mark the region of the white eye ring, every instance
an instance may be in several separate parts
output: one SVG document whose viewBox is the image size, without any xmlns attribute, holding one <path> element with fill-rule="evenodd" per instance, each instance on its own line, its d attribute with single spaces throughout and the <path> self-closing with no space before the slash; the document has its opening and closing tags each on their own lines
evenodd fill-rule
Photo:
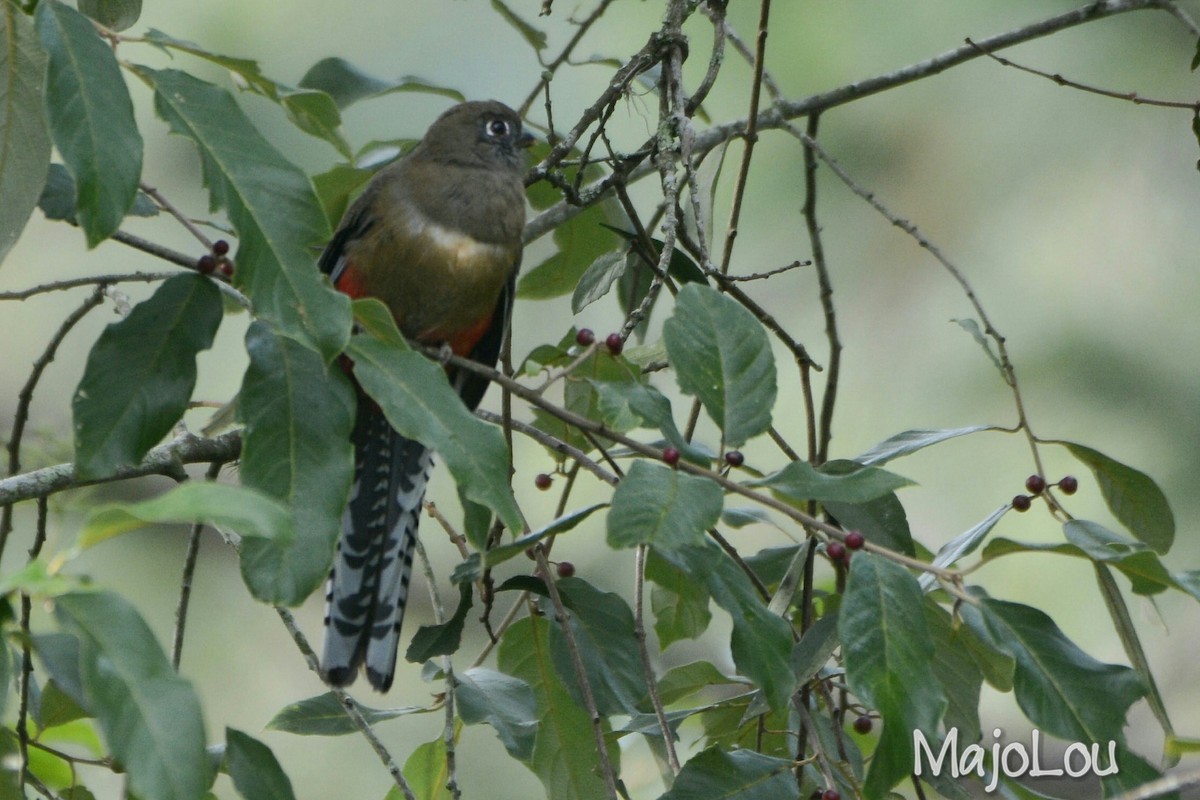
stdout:
<svg viewBox="0 0 1200 800">
<path fill-rule="evenodd" d="M 509 125 L 505 120 L 499 119 L 492 119 L 486 125 L 486 131 L 488 135 L 494 138 L 500 138 L 508 135 L 510 131 Z"/>
</svg>

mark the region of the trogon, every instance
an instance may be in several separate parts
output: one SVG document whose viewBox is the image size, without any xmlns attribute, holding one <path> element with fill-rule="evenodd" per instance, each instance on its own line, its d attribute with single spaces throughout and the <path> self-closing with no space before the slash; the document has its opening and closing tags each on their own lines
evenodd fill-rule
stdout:
<svg viewBox="0 0 1200 800">
<path fill-rule="evenodd" d="M 438 117 L 412 152 L 380 171 L 345 214 L 318 263 L 337 289 L 355 298 L 376 297 L 386 304 L 409 340 L 440 347 L 491 367 L 496 363 L 509 320 L 520 259 L 525 216 L 524 149 L 533 142 L 515 111 L 497 101 L 461 103 Z M 327 593 L 326 633 L 321 664 L 322 677 L 332 685 L 352 684 L 362 666 L 372 687 L 387 692 L 393 679 L 422 503 L 433 460 L 430 449 L 395 432 L 378 406 L 358 388 L 357 414 L 352 436 L 355 454 L 354 478 Z M 451 368 L 448 377 L 468 408 L 475 409 L 489 382 L 475 374 Z"/>
</svg>

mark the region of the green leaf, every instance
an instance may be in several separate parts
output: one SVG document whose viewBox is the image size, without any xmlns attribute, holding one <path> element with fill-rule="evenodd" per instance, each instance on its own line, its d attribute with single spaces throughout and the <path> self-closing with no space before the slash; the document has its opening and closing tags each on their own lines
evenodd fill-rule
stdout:
<svg viewBox="0 0 1200 800">
<path fill-rule="evenodd" d="M 658 683 L 660 698 L 665 705 L 671 705 L 704 690 L 714 686 L 727 687 L 745 687 L 746 681 L 742 678 L 726 676 L 709 661 L 695 661 L 671 669 L 662 676 Z"/>
<path fill-rule="evenodd" d="M 48 58 L 28 17 L 13 3 L 0 3 L 0 39 L 6 43 L 0 50 L 0 263 L 18 238 L 39 198 L 46 178 L 51 154 L 50 134 L 43 106 L 43 93 L 46 87 Z"/>
<path fill-rule="evenodd" d="M 554 229 L 553 240 L 559 250 L 542 263 L 523 273 L 518 283 L 517 297 L 527 299 L 549 299 L 572 292 L 586 269 L 600 256 L 614 249 L 620 243 L 613 233 L 602 226 L 609 219 L 606 203 L 600 203 L 590 207 Z"/>
<path fill-rule="evenodd" d="M 834 612 L 822 616 L 808 629 L 794 647 L 791 654 L 791 660 L 797 680 L 806 682 L 813 678 L 827 662 L 840 643 L 837 630 L 838 613 Z"/>
<path fill-rule="evenodd" d="M 431 447 L 445 461 L 460 489 L 468 498 L 493 510 L 511 531 L 523 531 L 522 517 L 508 483 L 509 455 L 501 430 L 483 422 L 469 412 L 450 386 L 443 369 L 416 352 L 399 350 L 386 342 L 364 335 L 355 335 L 346 353 L 354 360 L 354 373 L 366 393 L 379 403 L 390 424 L 402 435 Z"/>
<path fill-rule="evenodd" d="M 196 381 L 195 355 L 211 346 L 223 312 L 219 291 L 209 279 L 195 274 L 179 274 L 162 283 L 149 299 L 137 305 L 125 319 L 108 325 L 91 349 L 82 379 L 73 398 L 76 470 L 82 480 L 108 477 L 121 467 L 134 465 L 167 434 L 185 411 Z"/>
<path fill-rule="evenodd" d="M 626 254 L 623 250 L 615 250 L 604 254 L 595 259 L 581 277 L 574 291 L 571 303 L 572 311 L 577 314 L 584 308 L 607 294 L 613 284 L 625 270 Z"/>
<path fill-rule="evenodd" d="M 415 797 L 419 800 L 454 800 L 447 787 L 449 775 L 445 740 L 440 737 L 433 741 L 423 743 L 417 747 L 405 762 L 402 771 Z M 406 800 L 398 786 L 393 785 L 383 800 Z M 455 735 L 457 740 L 462 725 L 456 722 Z"/>
<path fill-rule="evenodd" d="M 234 284 L 251 298 L 257 316 L 278 326 L 281 332 L 311 345 L 328 360 L 343 349 L 349 337 L 349 298 L 334 290 L 320 277 L 310 248 L 328 241 L 330 230 L 307 176 L 287 160 L 258 132 L 228 92 L 177 70 L 156 71 L 139 67 L 139 73 L 154 85 L 156 110 L 175 132 L 194 140 L 200 152 L 204 176 L 214 208 L 226 208 L 239 240 Z"/>
<path fill-rule="evenodd" d="M 735 447 L 766 430 L 771 425 L 771 412 L 776 396 L 775 365 L 766 331 L 750 312 L 730 298 L 702 284 L 690 283 L 681 288 L 676 298 L 675 313 L 663 325 L 663 338 L 681 390 L 698 398 L 712 419 L 723 432 L 726 447 Z"/>
<path fill-rule="evenodd" d="M 277 540 L 286 543 L 294 537 L 292 519 L 287 507 L 261 492 L 243 487 L 207 481 L 193 481 L 178 486 L 160 496 L 132 504 L 117 504 L 102 506 L 92 513 L 79 534 L 79 546 L 88 548 L 119 535 L 155 524 L 178 523 L 200 523 L 230 528 L 245 537 Z"/>
<path fill-rule="evenodd" d="M 142 8 L 142 0 L 79 0 L 78 5 L 79 11 L 113 31 L 123 31 L 135 24 L 140 16 Z"/>
<path fill-rule="evenodd" d="M 225 762 L 236 789 L 245 800 L 292 800 L 294 796 L 290 780 L 283 770 L 269 747 L 253 737 L 231 728 L 226 728 Z"/>
<path fill-rule="evenodd" d="M 952 429 L 917 429 L 905 431 L 881 442 L 852 460 L 865 466 L 878 466 L 896 458 L 905 456 L 935 444 L 965 435 L 992 430 L 1002 430 L 998 426 L 988 425 L 976 425 Z"/>
<path fill-rule="evenodd" d="M 144 36 L 145 41 L 160 48 L 167 54 L 171 50 L 184 52 L 208 61 L 231 73 L 240 89 L 248 90 L 277 102 L 281 91 L 286 91 L 286 87 L 282 87 L 274 81 L 263 75 L 257 62 L 250 59 L 232 57 L 213 53 L 192 42 L 178 39 L 151 27 Z"/>
<path fill-rule="evenodd" d="M 641 700 L 649 694 L 635 636 L 633 614 L 625 600 L 615 593 L 602 592 L 581 579 L 572 577 L 556 581 L 564 605 L 571 611 L 568 623 L 580 654 L 597 708 L 602 715 L 637 712 Z M 562 628 L 556 625 L 550 629 L 550 642 L 552 658 L 565 685 L 582 709 L 585 704 Z M 552 617 L 554 608 L 544 599 L 542 608 Z"/>
<path fill-rule="evenodd" d="M 38 33 L 50 59 L 46 91 L 48 117 L 54 141 L 75 180 L 77 216 L 90 248 L 109 237 L 117 229 L 132 204 L 137 191 L 142 167 L 142 140 L 133 115 L 133 105 L 112 49 L 97 33 L 89 19 L 57 0 L 46 0 L 39 4 L 35 17 Z"/>
<path fill-rule="evenodd" d="M 659 552 L 673 550 L 702 542 L 707 530 L 717 523 L 723 502 L 723 494 L 719 485 L 706 478 L 690 475 L 642 460 L 636 460 L 614 492 L 607 522 L 607 542 L 614 548 L 631 547 L 641 544 L 653 544 Z"/>
<path fill-rule="evenodd" d="M 693 579 L 686 573 L 651 550 L 646 560 L 645 579 L 655 582 L 651 594 L 651 607 L 655 617 L 654 627 L 662 648 L 682 639 L 695 639 L 707 629 L 712 617 L 709 607 L 710 598 L 704 584 Z"/>
<path fill-rule="evenodd" d="M 318 354 L 293 339 L 276 334 L 265 324 L 256 320 L 246 333 L 246 346 L 250 359 L 239 396 L 238 415 L 245 424 L 240 474 L 243 485 L 278 499 L 290 509 L 296 536 L 288 539 L 253 539 L 245 542 L 241 554 L 242 575 L 254 596 L 273 604 L 296 605 L 303 601 L 327 576 L 353 472 L 350 438 L 354 417 L 355 395 L 339 366 L 327 364 Z"/>
<path fill-rule="evenodd" d="M 51 573 L 46 562 L 41 559 L 34 559 L 19 569 L 9 573 L 0 578 L 0 595 L 8 595 L 16 590 L 34 597 L 49 598 L 71 591 L 79 586 L 80 582 L 77 578 L 58 571 Z"/>
<path fill-rule="evenodd" d="M 947 702 L 931 670 L 935 647 L 925 617 L 922 591 L 914 577 L 903 567 L 870 553 L 860 552 L 853 557 L 838 621 L 847 681 L 852 691 L 866 703 L 880 711 L 885 724 L 863 788 L 868 798 L 882 798 L 890 788 L 912 772 L 914 761 L 913 730 L 921 730 L 930 740 L 936 737 L 938 723 Z"/>
<path fill-rule="evenodd" d="M 288 705 L 273 717 L 265 728 L 300 735 L 336 736 L 356 733 L 358 729 L 336 696 L 331 691 Z M 404 707 L 388 709 L 374 709 L 355 702 L 355 706 L 365 719 L 372 725 L 398 717 L 419 713 L 428 713 L 431 709 L 419 707 Z"/>
<path fill-rule="evenodd" d="M 190 684 L 176 674 L 145 621 L 126 600 L 109 592 L 82 592 L 60 596 L 55 602 L 55 614 L 61 625 L 74 631 L 81 641 L 81 670 L 88 706 L 96 715 L 113 756 L 127 768 L 131 790 L 144 800 L 194 800 L 204 794 L 211 784 L 214 775 L 206 751 L 200 703 Z"/>
<path fill-rule="evenodd" d="M 366 184 L 375 173 L 374 170 L 338 164 L 326 172 L 313 176 L 312 180 L 314 188 L 328 223 L 332 226 L 337 225 L 347 209 L 352 198 L 360 188 Z"/>
<path fill-rule="evenodd" d="M 610 800 L 603 780 L 599 775 L 593 730 L 586 711 L 575 702 L 562 683 L 550 657 L 548 621 L 540 617 L 528 617 L 513 624 L 501 638 L 497 658 L 499 670 L 522 680 L 533 690 L 537 703 L 538 722 L 531 759 L 525 763 L 542 782 L 548 798 L 570 798 L 574 800 Z M 607 751 L 615 772 L 619 770 L 619 747 L 611 740 Z M 604 731 L 610 728 L 606 718 L 601 724 Z"/>
<path fill-rule="evenodd" d="M 507 544 L 498 546 L 487 551 L 485 555 L 486 566 L 492 567 L 524 553 L 527 549 L 545 538 L 568 532 L 584 521 L 597 510 L 606 506 L 606 503 L 598 503 L 570 512 L 539 529 L 516 539 Z"/>
<path fill-rule="evenodd" d="M 1149 545 L 1160 554 L 1165 554 L 1173 544 L 1175 533 L 1175 519 L 1165 495 L 1149 476 L 1092 449 L 1075 443 L 1060 441 L 1074 456 L 1089 467 L 1093 472 L 1105 501 L 1113 515 L 1139 540 Z"/>
<path fill-rule="evenodd" d="M 527 763 L 532 755 L 538 726 L 537 702 L 533 691 L 528 684 L 517 678 L 487 668 L 471 668 L 462 673 L 456 673 L 456 697 L 458 712 L 463 721 L 468 724 L 488 723 L 494 728 L 502 743 L 512 757 Z"/>
<path fill-rule="evenodd" d="M 948 542 L 939 549 L 932 563 L 936 567 L 948 567 L 963 557 L 973 552 L 1009 509 L 1011 505 L 1005 504 L 979 523 Z M 925 572 L 918 578 L 922 591 L 930 591 L 935 585 L 936 577 L 931 573 Z"/>
<path fill-rule="evenodd" d="M 492 0 L 492 6 L 508 24 L 516 30 L 535 51 L 542 51 L 547 45 L 547 37 L 545 33 L 535 28 L 511 10 L 503 0 Z"/>
<path fill-rule="evenodd" d="M 284 92 L 280 96 L 280 102 L 291 122 L 302 131 L 329 143 L 346 159 L 352 158 L 353 152 L 343 133 L 341 114 L 333 99 L 322 91 L 300 90 Z"/>
<path fill-rule="evenodd" d="M 755 487 L 766 487 L 789 500 L 798 503 L 813 500 L 821 502 L 831 501 L 850 504 L 865 503 L 875 500 L 905 486 L 913 485 L 912 481 L 890 472 L 874 467 L 866 467 L 849 474 L 830 474 L 814 469 L 809 463 L 802 461 L 792 461 L 779 471 L 759 479 L 747 481 L 745 485 Z"/>
<path fill-rule="evenodd" d="M 793 762 L 787 759 L 769 757 L 750 750 L 737 750 L 727 753 L 716 747 L 711 747 L 690 759 L 683 767 L 668 792 L 661 796 L 660 800 L 786 800 L 800 797 L 799 787 L 792 772 Z"/>
<path fill-rule="evenodd" d="M 784 709 L 796 683 L 791 663 L 792 633 L 790 625 L 779 615 L 772 613 L 733 560 L 711 542 L 706 540 L 700 545 L 669 551 L 655 550 L 672 564 L 698 582 L 703 582 L 713 600 L 730 615 L 733 626 L 731 638 L 731 652 L 738 671 L 755 682 L 772 709 Z"/>
<path fill-rule="evenodd" d="M 35 634 L 32 638 L 33 648 L 49 674 L 52 681 L 81 707 L 86 709 L 87 699 L 84 692 L 80 664 L 80 640 L 76 636 L 66 633 Z"/>
<path fill-rule="evenodd" d="M 36 711 L 35 720 L 39 728 L 44 730 L 61 726 L 79 719 L 89 718 L 93 715 L 81 706 L 77 701 L 53 680 L 49 680 L 44 685 Z"/>
<path fill-rule="evenodd" d="M 461 641 L 462 631 L 469 611 L 473 604 L 473 585 L 468 582 L 459 583 L 460 599 L 457 609 L 451 618 L 440 624 L 420 626 L 414 635 L 404 657 L 411 663 L 422 663 L 434 657 L 449 655 L 457 652 Z"/>
<path fill-rule="evenodd" d="M 688 442 L 679 430 L 674 420 L 670 401 L 654 386 L 635 380 L 616 381 L 588 379 L 588 383 L 595 391 L 596 408 L 602 420 L 611 429 L 624 432 L 640 426 L 644 426 L 656 429 L 689 460 L 701 463 L 707 462 L 708 456 L 704 451 Z"/>
<path fill-rule="evenodd" d="M 465 100 L 464 95 L 456 90 L 434 85 L 420 78 L 408 76 L 392 81 L 382 80 L 366 74 L 342 58 L 330 57 L 317 62 L 307 71 L 299 83 L 300 87 L 322 91 L 332 97 L 338 107 L 343 109 L 360 100 L 395 92 L 417 92 L 443 96 L 461 102 Z"/>
<path fill-rule="evenodd" d="M 957 625 L 949 613 L 927 596 L 924 606 L 926 620 L 934 645 L 934 655 L 931 665 L 932 673 L 945 692 L 947 701 L 944 723 L 945 729 L 957 728 L 962 742 L 971 743 L 979 741 L 982 733 L 979 715 L 979 701 L 983 678 L 982 672 L 964 643 L 964 638 L 969 635 L 963 626 Z"/>
<path fill-rule="evenodd" d="M 1135 672 L 1127 667 L 1102 663 L 1087 655 L 1066 637 L 1049 616 L 1039 610 L 1020 604 L 986 598 L 980 601 L 979 610 L 988 629 L 998 646 L 1012 656 L 1016 663 L 1014 686 L 1017 701 L 1025 715 L 1041 730 L 1063 740 L 1089 742 L 1123 741 L 1123 729 L 1128 708 L 1145 693 L 1145 688 Z"/>
<path fill-rule="evenodd" d="M 910 555 L 915 555 L 915 548 L 904 507 L 893 491 L 869 501 L 852 503 L 826 499 L 821 503 L 825 511 L 832 515 L 841 526 L 848 530 L 857 530 L 873 543 Z M 838 476 L 855 474 L 865 468 L 853 461 L 836 459 L 825 463 L 820 468 L 820 474 Z"/>
</svg>

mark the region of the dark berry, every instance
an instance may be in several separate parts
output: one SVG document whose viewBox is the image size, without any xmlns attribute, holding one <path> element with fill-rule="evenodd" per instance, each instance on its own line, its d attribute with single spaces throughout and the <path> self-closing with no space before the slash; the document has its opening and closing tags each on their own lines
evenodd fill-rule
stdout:
<svg viewBox="0 0 1200 800">
<path fill-rule="evenodd" d="M 1019 512 L 1024 512 L 1030 509 L 1031 505 L 1031 499 L 1029 496 L 1021 494 L 1014 497 L 1011 502 L 1012 508 Z"/>
<path fill-rule="evenodd" d="M 606 339 L 606 345 L 609 351 L 613 355 L 620 355 L 623 349 L 624 342 L 619 333 L 611 333 Z"/>
<path fill-rule="evenodd" d="M 739 467 L 743 465 L 744 461 L 744 456 L 742 452 L 737 450 L 731 450 L 726 453 L 724 457 L 726 463 L 732 467 Z"/>
<path fill-rule="evenodd" d="M 227 255 L 230 249 L 229 243 L 225 240 L 221 239 L 214 242 L 212 246 L 212 252 L 217 256 L 223 256 Z"/>
<path fill-rule="evenodd" d="M 231 277 L 234 272 L 234 267 L 231 261 L 226 260 L 222 260 L 220 267 L 220 273 L 226 277 Z"/>
<path fill-rule="evenodd" d="M 534 482 L 537 489 L 545 491 L 552 487 L 552 477 L 546 473 L 540 473 L 535 476 Z"/>
<path fill-rule="evenodd" d="M 198 258 L 196 265 L 197 270 L 203 274 L 210 274 L 214 272 L 217 266 L 217 261 L 214 256 L 207 254 Z"/>
<path fill-rule="evenodd" d="M 584 328 L 577 331 L 576 338 L 576 342 L 581 346 L 590 346 L 595 340 L 595 334 L 590 328 Z"/>
<path fill-rule="evenodd" d="M 840 542 L 836 541 L 832 541 L 827 544 L 826 549 L 827 556 L 833 561 L 838 562 L 844 560 L 846 553 L 846 547 Z"/>
<path fill-rule="evenodd" d="M 833 789 L 828 789 L 823 792 L 822 796 L 822 800 L 842 800 L 839 792 Z"/>
<path fill-rule="evenodd" d="M 669 446 L 663 449 L 662 454 L 662 458 L 665 463 L 671 466 L 675 466 L 679 462 L 681 455 L 679 450 L 673 447 Z"/>
<path fill-rule="evenodd" d="M 1062 478 L 1058 483 L 1058 487 L 1064 494 L 1071 495 L 1077 491 L 1078 487 L 1078 480 L 1073 476 L 1068 475 Z"/>
<path fill-rule="evenodd" d="M 852 550 L 857 550 L 863 547 L 865 540 L 863 534 L 857 531 L 851 531 L 846 534 L 845 541 L 845 546 Z"/>
<path fill-rule="evenodd" d="M 853 723 L 854 730 L 860 734 L 865 735 L 871 733 L 873 726 L 873 722 L 871 718 L 865 714 L 856 718 Z"/>
<path fill-rule="evenodd" d="M 569 578 L 575 575 L 576 569 L 573 563 L 568 561 L 564 561 L 557 564 L 557 573 L 560 578 Z"/>
<path fill-rule="evenodd" d="M 1046 481 L 1041 475 L 1033 474 L 1028 477 L 1025 482 L 1025 487 L 1031 494 L 1036 495 L 1041 493 L 1046 487 Z"/>
</svg>

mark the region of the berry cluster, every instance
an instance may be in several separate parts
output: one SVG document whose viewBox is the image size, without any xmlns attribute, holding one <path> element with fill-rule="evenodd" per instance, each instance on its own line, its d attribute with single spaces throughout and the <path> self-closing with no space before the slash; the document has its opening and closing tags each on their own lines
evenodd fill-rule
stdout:
<svg viewBox="0 0 1200 800">
<path fill-rule="evenodd" d="M 1074 476 L 1068 475 L 1063 477 L 1056 484 L 1048 484 L 1045 478 L 1041 475 L 1033 474 L 1028 477 L 1025 482 L 1025 487 L 1029 494 L 1018 494 L 1011 501 L 1012 508 L 1019 512 L 1028 511 L 1032 504 L 1032 496 L 1041 495 L 1048 487 L 1057 486 L 1062 493 L 1069 496 L 1074 494 L 1078 488 L 1078 480 Z"/>
<path fill-rule="evenodd" d="M 197 259 L 196 268 L 200 273 L 207 275 L 218 272 L 226 278 L 231 277 L 234 271 L 234 266 L 227 256 L 230 250 L 230 245 L 226 240 L 220 239 L 213 243 L 211 253 L 203 255 Z"/>
</svg>

